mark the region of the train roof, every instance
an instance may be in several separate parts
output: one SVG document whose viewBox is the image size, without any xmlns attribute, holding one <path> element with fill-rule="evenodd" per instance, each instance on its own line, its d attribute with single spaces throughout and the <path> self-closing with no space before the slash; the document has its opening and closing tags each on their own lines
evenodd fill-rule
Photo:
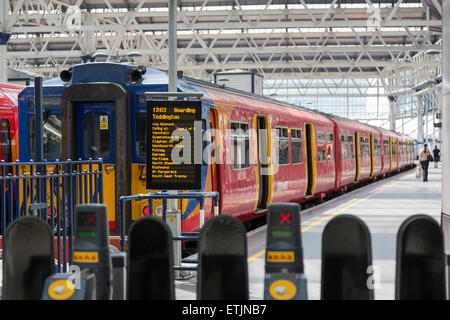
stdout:
<svg viewBox="0 0 450 320">
<path fill-rule="evenodd" d="M 25 87 L 4 83 L 0 83 L 0 106 L 17 106 L 18 104 L 18 96 L 19 92 Z"/>
<path fill-rule="evenodd" d="M 229 100 L 237 99 L 233 95 L 238 96 L 242 99 L 251 99 L 269 102 L 268 107 L 284 106 L 290 108 L 283 111 L 289 114 L 295 109 L 303 111 L 316 118 L 325 118 L 329 121 L 333 119 L 340 122 L 344 121 L 374 129 L 381 129 L 392 134 L 399 135 L 399 133 L 385 129 L 380 128 L 354 120 L 348 119 L 335 115 L 309 109 L 300 106 L 294 105 L 268 97 L 255 94 L 240 90 L 222 86 L 209 82 L 184 76 L 178 79 L 178 89 L 184 92 L 200 92 L 204 94 L 204 99 L 212 100 L 212 95 L 217 96 L 218 94 L 222 97 L 228 96 Z M 59 86 L 67 86 L 73 83 L 102 82 L 111 82 L 111 78 L 115 80 L 114 82 L 122 85 L 131 86 L 129 75 L 131 71 L 139 66 L 128 63 L 104 62 L 90 62 L 81 64 L 74 65 L 71 69 L 73 75 L 71 82 L 63 82 L 59 77 L 44 81 L 44 86 L 58 87 Z M 146 67 L 146 71 L 142 76 L 141 85 L 152 85 L 157 86 L 162 90 L 167 90 L 169 80 L 167 71 Z"/>
</svg>

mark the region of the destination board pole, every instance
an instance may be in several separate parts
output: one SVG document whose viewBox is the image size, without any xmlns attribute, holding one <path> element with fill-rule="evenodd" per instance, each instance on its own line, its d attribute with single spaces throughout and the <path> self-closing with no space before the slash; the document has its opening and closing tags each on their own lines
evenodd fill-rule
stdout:
<svg viewBox="0 0 450 320">
<path fill-rule="evenodd" d="M 169 16 L 168 23 L 169 39 L 168 37 L 169 47 L 169 92 L 177 92 L 177 32 L 177 0 L 169 0 L 168 5 Z M 177 216 L 178 210 L 178 199 L 169 199 L 167 202 L 167 211 L 165 217 L 168 214 L 172 216 Z M 181 265 L 181 253 L 179 258 L 177 252 L 181 250 L 181 243 L 177 241 L 174 248 L 175 255 L 174 260 L 175 265 Z M 177 190 L 169 190 L 169 193 L 177 194 Z M 175 271 L 175 278 L 179 278 L 179 271 Z M 169 100 L 175 100 L 177 97 L 169 97 Z M 180 214 L 180 220 L 181 218 L 181 212 Z M 181 226 L 180 231 L 181 233 Z"/>
</svg>

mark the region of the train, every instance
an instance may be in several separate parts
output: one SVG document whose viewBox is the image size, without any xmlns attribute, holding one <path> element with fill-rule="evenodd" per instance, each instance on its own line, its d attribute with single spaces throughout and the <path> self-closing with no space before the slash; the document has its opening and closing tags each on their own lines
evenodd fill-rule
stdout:
<svg viewBox="0 0 450 320">
<path fill-rule="evenodd" d="M 5 83 L 0 83 L 0 155 L 0 159 L 9 162 L 15 161 L 18 157 L 18 96 L 24 87 Z"/>
<path fill-rule="evenodd" d="M 405 135 L 346 119 L 298 107 L 266 97 L 219 86 L 211 83 L 182 76 L 178 78 L 178 92 L 201 93 L 201 115 L 204 132 L 220 132 L 219 136 L 210 134 L 205 144 L 209 154 L 201 167 L 201 191 L 217 191 L 219 195 L 219 214 L 233 215 L 245 223 L 264 216 L 270 203 L 283 202 L 307 203 L 407 169 L 414 166 L 412 139 Z M 168 92 L 168 75 L 166 71 L 126 63 L 104 62 L 90 62 L 76 65 L 61 72 L 60 76 L 43 82 L 44 132 L 44 156 L 46 160 L 103 158 L 104 202 L 107 206 L 110 232 L 116 235 L 119 231 L 119 197 L 123 195 L 144 194 L 150 192 L 146 188 L 147 135 L 146 92 Z M 30 86 L 21 91 L 18 98 L 19 122 L 19 161 L 30 161 L 34 156 L 34 88 Z M 182 231 L 199 231 L 199 202 L 195 200 L 179 200 L 177 207 L 181 209 Z M 128 208 L 125 216 L 126 229 L 134 221 L 145 215 L 161 216 L 161 203 L 157 201 L 150 213 L 147 201 L 139 201 Z M 210 198 L 205 203 L 204 212 L 205 220 L 214 215 L 214 209 Z M 221 159 L 232 159 L 232 161 L 217 161 L 219 154 Z"/>
</svg>

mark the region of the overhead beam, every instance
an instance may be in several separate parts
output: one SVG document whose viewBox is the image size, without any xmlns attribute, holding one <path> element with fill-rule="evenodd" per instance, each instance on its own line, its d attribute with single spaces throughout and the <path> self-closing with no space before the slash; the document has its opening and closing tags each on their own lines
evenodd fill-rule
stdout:
<svg viewBox="0 0 450 320">
<path fill-rule="evenodd" d="M 328 21 L 318 24 L 312 21 L 302 21 L 301 24 L 297 21 L 274 21 L 252 22 L 242 22 L 238 21 L 226 22 L 198 22 L 194 25 L 182 23 L 178 23 L 177 30 L 226 30 L 288 28 L 367 28 L 367 20 L 349 21 L 343 20 L 335 21 Z M 115 31 L 115 32 L 128 30 L 143 31 L 167 31 L 167 23 L 144 23 L 131 25 L 113 24 L 82 25 L 79 30 L 92 32 L 99 31 Z M 430 20 L 416 19 L 414 20 L 392 20 L 383 24 L 384 28 L 393 27 L 397 28 L 426 27 L 441 27 L 441 21 L 437 20 Z M 62 32 L 70 32 L 66 25 L 38 25 L 36 26 L 14 26 L 10 29 L 12 33 L 39 33 Z"/>
<path fill-rule="evenodd" d="M 242 55 L 251 54 L 293 54 L 325 52 L 336 53 L 349 53 L 365 51 L 382 53 L 408 51 L 411 50 L 439 50 L 442 48 L 438 45 L 430 45 L 432 46 L 421 45 L 417 46 L 413 45 L 392 45 L 378 46 L 374 45 L 365 47 L 349 45 L 350 46 L 300 46 L 290 47 L 282 46 L 276 47 L 272 46 L 258 47 L 243 47 L 225 48 L 221 47 L 205 48 L 179 48 L 178 51 L 181 54 L 192 55 L 225 54 L 238 54 Z M 49 50 L 45 51 L 10 51 L 7 57 L 37 58 L 41 58 L 49 56 L 58 57 L 78 57 L 84 52 L 80 50 Z M 155 55 L 168 54 L 168 48 L 158 49 L 133 49 L 133 52 L 137 52 L 144 55 Z M 128 50 L 120 50 L 112 52 L 111 50 L 102 50 L 108 55 L 114 55 L 117 53 L 120 55 L 126 55 Z"/>
</svg>

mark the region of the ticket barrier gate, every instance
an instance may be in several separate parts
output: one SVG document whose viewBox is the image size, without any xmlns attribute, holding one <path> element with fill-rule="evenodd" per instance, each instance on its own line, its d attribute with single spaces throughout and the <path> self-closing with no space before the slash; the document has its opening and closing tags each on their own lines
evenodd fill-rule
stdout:
<svg viewBox="0 0 450 320">
<path fill-rule="evenodd" d="M 113 270 L 113 293 L 112 300 L 125 300 L 126 298 L 126 258 L 126 253 L 122 252 L 118 252 L 120 253 L 115 253 L 111 255 L 112 264 Z"/>
<path fill-rule="evenodd" d="M 399 229 L 397 237 L 396 277 L 395 286 L 395 296 L 396 300 L 416 300 L 420 299 L 435 300 L 446 300 L 446 294 L 445 274 L 446 260 L 442 230 L 438 223 L 432 218 L 428 216 L 419 214 L 410 217 L 403 222 Z"/>
<path fill-rule="evenodd" d="M 42 293 L 42 299 L 47 300 L 110 300 L 112 297 L 112 269 L 108 238 L 107 209 L 105 205 L 101 204 L 83 204 L 75 206 L 74 221 L 74 225 L 73 256 L 71 260 L 74 263 L 69 268 L 72 272 L 52 275 L 46 279 L 44 289 Z"/>
<path fill-rule="evenodd" d="M 161 219 L 151 216 L 145 216 L 134 222 L 130 227 L 128 240 L 127 281 L 127 300 L 175 300 L 173 260 L 173 251 L 172 234 L 168 226 Z"/>
<path fill-rule="evenodd" d="M 322 265 L 321 288 L 321 300 L 374 300 L 374 287 L 368 284 L 368 280 L 372 265 L 372 259 L 371 240 L 370 233 L 366 225 L 360 218 L 351 215 L 343 214 L 332 219 L 324 228 L 322 236 Z"/>
<path fill-rule="evenodd" d="M 247 239 L 246 230 L 243 224 L 235 217 L 226 215 L 220 215 L 208 219 L 200 231 L 200 235 L 198 249 L 198 261 L 197 300 L 249 300 L 248 285 L 247 244 Z"/>
<path fill-rule="evenodd" d="M 300 227 L 300 205 L 293 203 L 279 203 L 269 205 L 267 219 L 267 235 L 265 263 L 264 300 L 307 300 L 307 280 L 304 273 L 303 254 Z"/>
<path fill-rule="evenodd" d="M 33 216 L 16 218 L 6 229 L 3 247 L 3 294 L 2 299 L 7 300 L 40 300 L 45 279 L 55 271 L 54 254 L 54 242 L 52 232 L 49 226 L 42 220 Z"/>
<path fill-rule="evenodd" d="M 81 271 L 85 271 L 95 274 L 96 284 L 96 300 L 110 300 L 112 297 L 112 268 L 108 238 L 109 234 L 107 216 L 107 207 L 103 204 L 83 204 L 75 206 L 74 223 L 74 236 L 73 263 L 79 267 Z"/>
</svg>

